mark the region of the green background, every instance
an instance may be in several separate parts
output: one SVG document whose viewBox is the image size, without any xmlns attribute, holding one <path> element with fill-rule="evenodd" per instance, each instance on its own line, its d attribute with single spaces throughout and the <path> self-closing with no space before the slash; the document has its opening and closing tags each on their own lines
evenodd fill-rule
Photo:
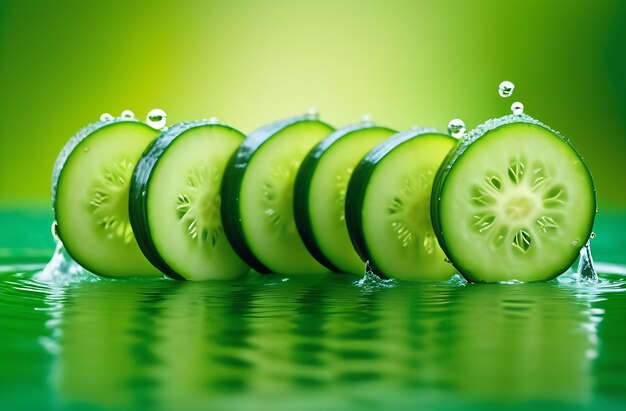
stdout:
<svg viewBox="0 0 626 411">
<path fill-rule="evenodd" d="M 337 126 L 357 121 L 363 113 L 371 113 L 377 122 L 400 130 L 416 124 L 444 128 L 452 117 L 463 118 L 469 129 L 486 119 L 507 114 L 511 103 L 520 99 L 528 112 L 569 137 L 588 162 L 597 184 L 600 206 L 626 205 L 626 194 L 623 190 L 626 118 L 626 28 L 626 2 L 614 1 L 477 1 L 290 1 L 190 1 L 160 2 L 32 1 L 0 0 L 0 203 L 48 202 L 51 168 L 59 150 L 70 136 L 104 112 L 116 114 L 129 107 L 141 118 L 154 106 L 168 111 L 168 123 L 215 116 L 247 132 L 276 119 L 301 113 L 311 106 L 319 107 L 322 118 Z M 518 86 L 513 97 L 505 100 L 497 96 L 497 85 L 507 78 Z"/>
</svg>

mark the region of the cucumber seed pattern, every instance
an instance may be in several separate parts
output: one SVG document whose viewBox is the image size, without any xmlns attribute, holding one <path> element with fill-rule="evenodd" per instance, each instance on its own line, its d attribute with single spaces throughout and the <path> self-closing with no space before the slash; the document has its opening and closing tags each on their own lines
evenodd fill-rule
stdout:
<svg viewBox="0 0 626 411">
<path fill-rule="evenodd" d="M 108 239 L 119 239 L 126 243 L 130 243 L 134 238 L 133 233 L 128 216 L 128 207 L 129 183 L 134 167 L 133 163 L 124 157 L 119 161 L 105 167 L 102 172 L 93 189 L 89 207 L 96 221 L 97 226 L 105 232 Z"/>
<path fill-rule="evenodd" d="M 262 205 L 265 214 L 273 228 L 279 231 L 296 234 L 296 229 L 293 211 L 293 188 L 296 174 L 300 165 L 301 161 L 296 159 L 292 159 L 289 161 L 277 161 L 276 165 L 272 166 L 270 178 L 264 182 L 262 186 L 263 190 Z"/>
<path fill-rule="evenodd" d="M 567 194 L 564 187 L 554 182 L 545 166 L 535 162 L 530 168 L 525 158 L 515 158 L 510 161 L 504 177 L 496 171 L 489 171 L 483 181 L 470 187 L 469 195 L 476 212 L 471 218 L 470 227 L 476 232 L 488 236 L 493 247 L 498 247 L 508 243 L 517 251 L 525 253 L 531 249 L 534 240 L 542 236 L 552 236 L 558 232 L 561 221 L 560 209 L 565 205 Z"/>
<path fill-rule="evenodd" d="M 419 251 L 423 251 L 427 254 L 432 254 L 435 249 L 436 241 L 430 220 L 429 206 L 430 202 L 430 194 L 433 178 L 433 170 L 424 170 L 405 176 L 402 180 L 402 187 L 400 193 L 393 197 L 387 209 L 389 216 L 390 226 L 401 245 L 406 248 L 417 247 Z"/>
<path fill-rule="evenodd" d="M 221 174 L 217 167 L 198 166 L 190 170 L 187 176 L 186 192 L 178 195 L 176 202 L 176 211 L 183 228 L 191 239 L 197 242 L 199 246 L 208 245 L 215 248 L 223 232 L 220 216 L 220 207 L 221 201 L 220 190 Z"/>
<path fill-rule="evenodd" d="M 350 178 L 353 172 L 353 167 L 349 167 L 346 169 L 341 171 L 335 176 L 337 193 L 338 195 L 335 200 L 336 210 L 336 214 L 339 221 L 344 222 L 345 220 L 345 205 L 347 189 Z"/>
</svg>

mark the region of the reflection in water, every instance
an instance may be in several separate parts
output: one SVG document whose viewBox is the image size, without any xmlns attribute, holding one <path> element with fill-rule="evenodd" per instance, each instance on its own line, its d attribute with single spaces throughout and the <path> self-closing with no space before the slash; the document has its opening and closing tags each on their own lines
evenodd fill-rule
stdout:
<svg viewBox="0 0 626 411">
<path fill-rule="evenodd" d="M 276 410 L 335 408 L 364 409 L 382 407 L 386 409 L 443 404 L 454 409 L 455 405 L 491 403 L 496 410 L 500 405 L 541 401 L 583 405 L 592 400 L 591 364 L 598 352 L 596 330 L 602 311 L 591 307 L 599 292 L 588 287 L 584 293 L 576 282 L 511 285 L 416 284 L 400 283 L 395 287 L 367 291 L 353 285 L 354 278 L 334 275 L 308 278 L 250 277 L 244 282 L 183 283 L 165 280 L 83 282 L 55 289 L 46 297 L 55 321 L 49 323 L 58 348 L 52 377 L 61 404 L 68 406 L 125 409 L 230 409 L 245 407 Z"/>
</svg>

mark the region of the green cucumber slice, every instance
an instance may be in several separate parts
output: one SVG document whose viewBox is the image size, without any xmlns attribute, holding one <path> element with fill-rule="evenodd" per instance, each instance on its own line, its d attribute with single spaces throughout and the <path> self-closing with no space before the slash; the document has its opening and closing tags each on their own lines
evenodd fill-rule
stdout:
<svg viewBox="0 0 626 411">
<path fill-rule="evenodd" d="M 349 183 L 346 201 L 346 220 L 351 239 L 362 260 L 369 261 L 372 268 L 377 274 L 404 280 L 435 281 L 447 280 L 455 273 L 454 268 L 445 262 L 445 256 L 438 244 L 430 220 L 430 199 L 433 180 L 441 163 L 456 143 L 456 139 L 431 129 L 413 129 L 396 134 L 370 151 L 357 166 Z"/>
<path fill-rule="evenodd" d="M 305 158 L 296 177 L 294 203 L 296 225 L 305 245 L 311 254 L 322 264 L 332 271 L 359 274 L 364 273 L 364 265 L 352 244 L 345 221 L 345 198 L 349 180 L 354 169 L 367 152 L 396 132 L 388 128 L 377 126 L 368 121 L 336 130 L 314 147 Z"/>
<path fill-rule="evenodd" d="M 567 270 L 577 258 L 590 235 L 595 217 L 596 203 L 595 188 L 588 168 L 568 140 L 538 121 L 526 115 L 510 115 L 484 123 L 461 140 L 442 166 L 433 190 L 432 213 L 436 234 L 450 261 L 468 280 L 476 282 L 538 281 L 553 278 Z"/>
<path fill-rule="evenodd" d="M 225 232 L 239 256 L 257 271 L 262 273 L 275 272 L 285 274 L 304 274 L 325 272 L 328 271 L 312 257 L 305 247 L 297 231 L 294 220 L 293 199 L 294 181 L 299 167 L 306 154 L 322 139 L 334 130 L 331 126 L 318 120 L 313 115 L 307 115 L 276 122 L 251 133 L 236 152 L 226 168 L 222 188 L 222 212 Z"/>
<path fill-rule="evenodd" d="M 227 162 L 246 137 L 230 126 L 206 120 L 178 123 L 161 134 L 149 147 L 140 160 L 133 175 L 130 191 L 130 220 L 140 247 L 148 259 L 162 271 L 173 278 L 190 280 L 229 279 L 241 276 L 249 271 L 249 267 L 236 255 L 225 236 L 221 219 L 221 182 Z"/>
<path fill-rule="evenodd" d="M 82 266 L 94 273 L 109 277 L 159 276 L 163 275 L 144 257 L 138 246 L 129 221 L 128 208 L 128 198 L 131 175 L 143 151 L 160 133 L 141 121 L 127 118 L 118 118 L 94 123 L 82 129 L 66 143 L 55 163 L 52 176 L 52 206 L 57 225 L 57 233 L 71 257 Z"/>
</svg>

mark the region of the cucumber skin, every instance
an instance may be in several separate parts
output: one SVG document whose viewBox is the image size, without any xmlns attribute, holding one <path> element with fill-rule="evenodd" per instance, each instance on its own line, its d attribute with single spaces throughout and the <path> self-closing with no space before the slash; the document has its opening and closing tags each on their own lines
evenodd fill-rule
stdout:
<svg viewBox="0 0 626 411">
<path fill-rule="evenodd" d="M 295 124 L 306 121 L 322 123 L 334 130 L 332 126 L 313 118 L 309 115 L 303 115 L 275 122 L 251 132 L 231 158 L 227 164 L 222 182 L 221 193 L 222 199 L 221 208 L 222 220 L 225 234 L 237 255 L 253 269 L 262 274 L 269 274 L 273 272 L 254 256 L 246 241 L 241 222 L 242 217 L 239 202 L 239 194 L 247 166 L 253 155 L 265 142 L 275 134 Z"/>
<path fill-rule="evenodd" d="M 145 123 L 134 118 L 127 118 L 119 117 L 111 120 L 102 120 L 89 124 L 81 129 L 65 143 L 54 163 L 51 180 L 51 202 L 53 215 L 56 221 L 56 211 L 57 189 L 60 177 L 66 162 L 69 158 L 75 149 L 81 142 L 100 129 L 110 126 L 122 123 L 136 123 L 144 126 L 152 130 L 155 130 Z M 56 233 L 63 244 L 63 234 L 60 225 L 57 225 Z M 65 249 L 72 259 L 75 259 L 70 249 L 65 245 Z M 86 265 L 81 264 L 87 271 L 94 272 L 98 271 L 93 269 Z M 98 273 L 98 276 L 107 277 L 106 274 Z"/>
<path fill-rule="evenodd" d="M 388 278 L 370 257 L 370 253 L 365 242 L 362 224 L 362 216 L 361 212 L 367 184 L 375 168 L 376 164 L 395 148 L 412 139 L 421 135 L 434 133 L 439 134 L 444 134 L 437 130 L 430 128 L 418 128 L 416 129 L 410 129 L 396 134 L 377 146 L 364 157 L 355 169 L 349 182 L 346 197 L 345 211 L 346 221 L 351 240 L 356 251 L 364 262 L 369 261 L 372 272 L 381 278 L 388 279 Z"/>
<path fill-rule="evenodd" d="M 525 114 L 519 115 L 510 114 L 506 116 L 486 121 L 461 138 L 444 160 L 436 175 L 431 196 L 431 221 L 440 246 L 451 263 L 466 280 L 473 283 L 484 282 L 479 278 L 475 278 L 468 274 L 455 261 L 446 244 L 440 221 L 441 217 L 440 200 L 445 180 L 452 171 L 455 163 L 472 144 L 493 130 L 505 125 L 523 123 L 539 126 L 551 132 L 567 144 L 579 158 L 589 177 L 590 183 L 593 188 L 593 201 L 594 207 L 597 211 L 597 193 L 590 170 L 579 153 L 567 138 L 543 123 Z M 542 281 L 547 281 L 556 278 L 572 266 L 579 254 L 576 254 L 569 264 L 551 274 Z M 591 235 L 595 218 L 595 213 L 589 226 L 587 238 Z M 584 247 L 584 243 L 579 247 L 578 252 Z"/>
<path fill-rule="evenodd" d="M 313 230 L 309 216 L 310 212 L 309 203 L 310 195 L 309 188 L 314 174 L 317 168 L 318 162 L 324 153 L 337 141 L 355 131 L 367 129 L 383 129 L 395 132 L 394 130 L 367 122 L 363 122 L 357 124 L 351 125 L 338 129 L 325 138 L 307 154 L 298 171 L 296 178 L 294 192 L 294 214 L 297 229 L 307 249 L 313 256 L 320 263 L 330 270 L 338 273 L 343 271 L 336 266 L 324 256 L 314 237 Z"/>
<path fill-rule="evenodd" d="M 217 125 L 228 128 L 244 136 L 241 132 L 226 124 L 204 120 L 178 123 L 166 130 L 150 144 L 143 154 L 134 170 L 131 181 L 129 200 L 129 211 L 131 226 L 141 250 L 146 258 L 157 268 L 165 274 L 173 279 L 186 281 L 186 278 L 176 273 L 162 258 L 159 254 L 152 239 L 147 214 L 147 195 L 152 172 L 161 157 L 180 135 L 193 128 Z"/>
</svg>

